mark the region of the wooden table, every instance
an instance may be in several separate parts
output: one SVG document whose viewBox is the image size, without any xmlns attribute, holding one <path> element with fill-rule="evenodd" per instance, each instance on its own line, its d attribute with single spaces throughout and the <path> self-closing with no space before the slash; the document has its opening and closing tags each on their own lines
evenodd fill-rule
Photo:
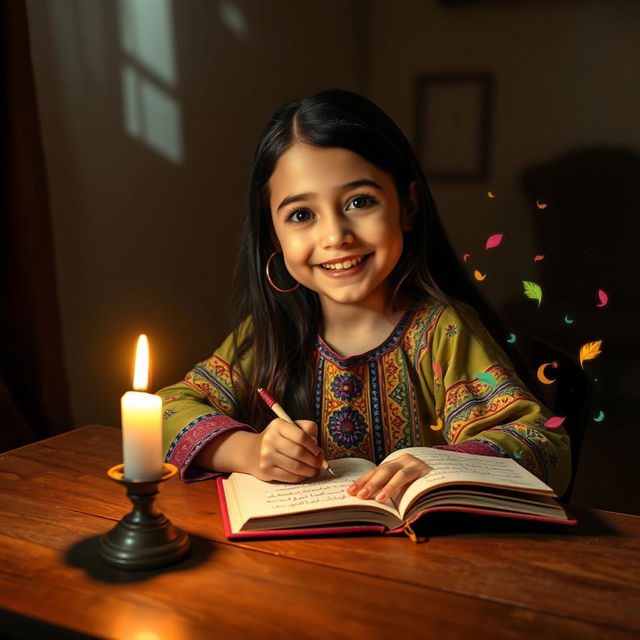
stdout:
<svg viewBox="0 0 640 640">
<path fill-rule="evenodd" d="M 640 517 L 571 507 L 580 524 L 575 529 L 500 522 L 442 524 L 425 544 L 415 544 L 405 537 L 355 537 L 229 542 L 223 534 L 216 491 L 212 481 L 186 484 L 175 478 L 162 484 L 157 505 L 172 521 L 191 535 L 194 550 L 187 560 L 161 571 L 128 572 L 104 567 L 97 555 L 98 540 L 131 508 L 122 487 L 107 478 L 105 470 L 121 461 L 120 430 L 102 426 L 89 426 L 0 455 L 0 632 L 21 638 L 82 637 L 189 640 L 200 638 L 319 638 L 438 638 L 638 638 L 640 633 Z"/>
</svg>

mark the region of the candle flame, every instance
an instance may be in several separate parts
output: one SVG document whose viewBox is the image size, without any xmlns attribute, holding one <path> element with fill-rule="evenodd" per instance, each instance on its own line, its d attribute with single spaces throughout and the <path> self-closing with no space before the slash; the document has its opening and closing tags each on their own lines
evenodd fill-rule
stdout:
<svg viewBox="0 0 640 640">
<path fill-rule="evenodd" d="M 138 339 L 137 343 L 135 361 L 133 384 L 133 388 L 138 391 L 145 391 L 148 385 L 149 371 L 149 349 L 147 336 L 145 334 L 141 334 Z"/>
</svg>

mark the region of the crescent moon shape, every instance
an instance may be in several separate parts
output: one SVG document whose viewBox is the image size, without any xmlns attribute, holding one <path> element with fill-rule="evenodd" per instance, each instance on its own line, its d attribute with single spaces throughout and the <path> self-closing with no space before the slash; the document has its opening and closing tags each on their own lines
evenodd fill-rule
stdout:
<svg viewBox="0 0 640 640">
<path fill-rule="evenodd" d="M 439 417 L 438 417 L 436 425 L 430 425 L 431 430 L 437 431 L 442 429 L 443 425 L 443 422 L 441 418 Z"/>
<path fill-rule="evenodd" d="M 515 334 L 514 333 L 510 333 L 507 338 L 507 342 L 513 344 L 511 343 L 515 343 L 517 338 Z"/>
<path fill-rule="evenodd" d="M 476 270 L 474 272 L 474 276 L 478 281 L 482 281 L 486 278 L 486 274 L 482 274 L 480 271 Z"/>
<path fill-rule="evenodd" d="M 604 411 L 600 410 L 597 416 L 595 418 L 594 416 L 594 421 L 599 423 L 603 421 L 605 417 Z"/>
<path fill-rule="evenodd" d="M 553 363 L 544 363 L 537 369 L 537 376 L 540 381 L 545 384 L 550 384 L 554 383 L 557 379 L 550 379 L 546 377 L 545 372 L 546 367 L 551 365 Z"/>
<path fill-rule="evenodd" d="M 536 205 L 540 210 L 545 209 L 548 205 L 542 201 L 538 199 L 537 201 L 536 199 Z"/>
<path fill-rule="evenodd" d="M 565 315 L 564 318 L 565 323 L 569 324 L 573 324 L 574 320 L 569 318 L 569 316 L 567 315 Z"/>
<path fill-rule="evenodd" d="M 489 191 L 487 194 L 489 198 L 494 198 L 496 197 L 494 193 L 493 195 L 493 192 Z"/>
<path fill-rule="evenodd" d="M 463 256 L 463 261 L 466 262 L 468 258 L 472 254 L 466 253 Z"/>
</svg>

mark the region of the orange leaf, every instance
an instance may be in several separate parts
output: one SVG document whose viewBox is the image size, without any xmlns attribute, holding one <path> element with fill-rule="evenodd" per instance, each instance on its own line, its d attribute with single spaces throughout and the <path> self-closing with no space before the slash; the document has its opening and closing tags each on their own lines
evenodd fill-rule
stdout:
<svg viewBox="0 0 640 640">
<path fill-rule="evenodd" d="M 587 343 L 582 346 L 580 350 L 580 363 L 583 367 L 583 361 L 593 359 L 597 357 L 601 353 L 600 348 L 603 340 L 599 340 L 593 342 Z"/>
</svg>

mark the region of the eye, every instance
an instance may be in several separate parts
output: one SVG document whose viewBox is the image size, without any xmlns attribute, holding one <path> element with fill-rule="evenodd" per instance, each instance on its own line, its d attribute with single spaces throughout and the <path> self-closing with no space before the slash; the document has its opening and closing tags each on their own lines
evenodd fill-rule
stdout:
<svg viewBox="0 0 640 640">
<path fill-rule="evenodd" d="M 367 205 L 372 206 L 378 202 L 374 196 L 370 194 L 362 193 L 364 194 L 360 194 L 352 199 L 350 204 L 354 205 L 355 209 L 362 209 L 367 207 Z M 357 202 L 364 203 L 360 206 L 356 206 Z"/>
<path fill-rule="evenodd" d="M 285 222 L 290 223 L 297 223 L 299 224 L 307 222 L 312 218 L 312 214 L 308 209 L 298 208 L 288 213 L 285 219 Z"/>
</svg>

